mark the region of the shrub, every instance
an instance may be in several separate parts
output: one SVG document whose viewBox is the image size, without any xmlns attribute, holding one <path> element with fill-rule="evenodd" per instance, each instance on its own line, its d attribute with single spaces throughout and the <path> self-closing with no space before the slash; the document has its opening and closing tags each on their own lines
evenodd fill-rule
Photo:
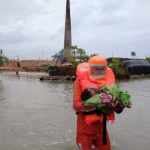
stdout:
<svg viewBox="0 0 150 150">
<path fill-rule="evenodd" d="M 41 66 L 47 74 L 48 72 L 49 74 L 49 69 L 50 65 L 48 64 L 41 64 Z"/>
<path fill-rule="evenodd" d="M 128 69 L 122 66 L 121 61 L 121 60 L 117 58 L 113 58 L 112 61 L 109 66 L 113 71 L 115 75 L 124 75 L 128 74 Z"/>
</svg>

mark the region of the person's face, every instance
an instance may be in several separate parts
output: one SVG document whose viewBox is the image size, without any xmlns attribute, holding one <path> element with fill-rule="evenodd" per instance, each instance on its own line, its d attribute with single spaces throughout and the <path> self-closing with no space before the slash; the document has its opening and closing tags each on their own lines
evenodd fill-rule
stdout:
<svg viewBox="0 0 150 150">
<path fill-rule="evenodd" d="M 106 66 L 92 66 L 91 69 L 91 75 L 104 75 L 105 77 L 106 73 Z"/>
<path fill-rule="evenodd" d="M 91 95 L 92 96 L 93 96 L 97 94 L 95 89 L 91 89 L 89 90 Z"/>
</svg>

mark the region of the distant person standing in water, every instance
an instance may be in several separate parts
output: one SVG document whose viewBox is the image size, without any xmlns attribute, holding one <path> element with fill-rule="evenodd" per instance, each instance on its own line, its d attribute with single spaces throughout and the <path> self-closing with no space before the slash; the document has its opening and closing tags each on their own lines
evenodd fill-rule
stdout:
<svg viewBox="0 0 150 150">
<path fill-rule="evenodd" d="M 18 58 L 17 65 L 20 69 L 20 62 Z"/>
</svg>

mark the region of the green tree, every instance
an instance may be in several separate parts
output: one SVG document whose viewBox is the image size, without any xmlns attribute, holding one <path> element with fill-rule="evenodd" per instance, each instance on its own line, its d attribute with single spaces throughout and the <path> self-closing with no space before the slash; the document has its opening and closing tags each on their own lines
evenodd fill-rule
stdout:
<svg viewBox="0 0 150 150">
<path fill-rule="evenodd" d="M 136 52 L 132 51 L 134 52 L 131 52 L 131 56 L 134 58 L 135 55 L 136 57 Z"/>
<path fill-rule="evenodd" d="M 150 57 L 146 57 L 146 60 L 149 61 L 150 64 Z"/>
<path fill-rule="evenodd" d="M 63 49 L 57 53 L 56 53 L 51 57 L 55 60 L 61 60 L 63 57 Z"/>
<path fill-rule="evenodd" d="M 95 54 L 87 55 L 84 49 L 80 48 L 77 47 L 79 46 L 74 45 L 76 46 L 71 46 L 72 51 L 72 55 L 69 59 L 69 61 L 73 63 L 75 68 L 77 66 L 79 62 L 83 61 L 87 62 L 88 61 L 90 57 L 98 55 L 99 54 Z M 57 61 L 56 62 L 57 65 L 57 62 L 63 60 L 63 48 L 61 51 L 52 56 L 53 60 Z"/>
<path fill-rule="evenodd" d="M 115 75 L 124 75 L 128 74 L 128 72 L 127 68 L 123 67 L 121 63 L 121 60 L 117 58 L 113 58 L 111 64 L 110 62 L 109 66 L 113 71 Z"/>
<path fill-rule="evenodd" d="M 87 62 L 88 61 L 90 57 L 98 55 L 99 54 L 95 54 L 87 55 L 84 49 L 80 48 L 77 47 L 79 46 L 71 46 L 71 48 L 73 52 L 73 57 L 72 55 L 71 60 L 75 60 L 73 61 L 76 62 L 76 60 L 83 61 Z"/>
<path fill-rule="evenodd" d="M 1 48 L 0 50 L 0 67 L 4 65 L 6 62 L 8 65 L 8 61 L 9 59 L 3 54 L 3 50 Z"/>
<path fill-rule="evenodd" d="M 56 62 L 57 65 L 57 62 L 62 60 L 63 58 L 63 48 L 62 50 L 57 53 L 56 53 L 52 56 L 53 60 L 57 61 Z"/>
</svg>

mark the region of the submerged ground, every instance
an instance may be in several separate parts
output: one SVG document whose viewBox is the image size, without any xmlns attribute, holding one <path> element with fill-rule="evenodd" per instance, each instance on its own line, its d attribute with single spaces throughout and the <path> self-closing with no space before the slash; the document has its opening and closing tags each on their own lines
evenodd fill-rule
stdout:
<svg viewBox="0 0 150 150">
<path fill-rule="evenodd" d="M 14 73 L 8 72 L 4 72 L 1 78 L 0 89 L 0 149 L 5 150 L 78 150 L 75 143 L 76 125 L 76 116 L 72 107 L 73 86 L 73 82 L 43 81 L 43 82 L 38 79 L 42 74 L 36 73 L 21 73 L 19 77 Z M 120 115 L 116 115 L 116 122 L 112 125 L 108 123 L 108 128 L 111 140 L 112 150 L 149 150 L 149 146 L 150 132 L 149 128 L 150 120 L 149 118 L 150 114 L 149 108 L 150 104 L 149 97 L 150 82 L 150 78 L 144 78 L 136 79 L 138 78 L 124 81 L 119 81 L 118 84 L 123 90 L 128 91 L 132 96 L 133 107 L 131 110 L 127 109 Z"/>
</svg>

